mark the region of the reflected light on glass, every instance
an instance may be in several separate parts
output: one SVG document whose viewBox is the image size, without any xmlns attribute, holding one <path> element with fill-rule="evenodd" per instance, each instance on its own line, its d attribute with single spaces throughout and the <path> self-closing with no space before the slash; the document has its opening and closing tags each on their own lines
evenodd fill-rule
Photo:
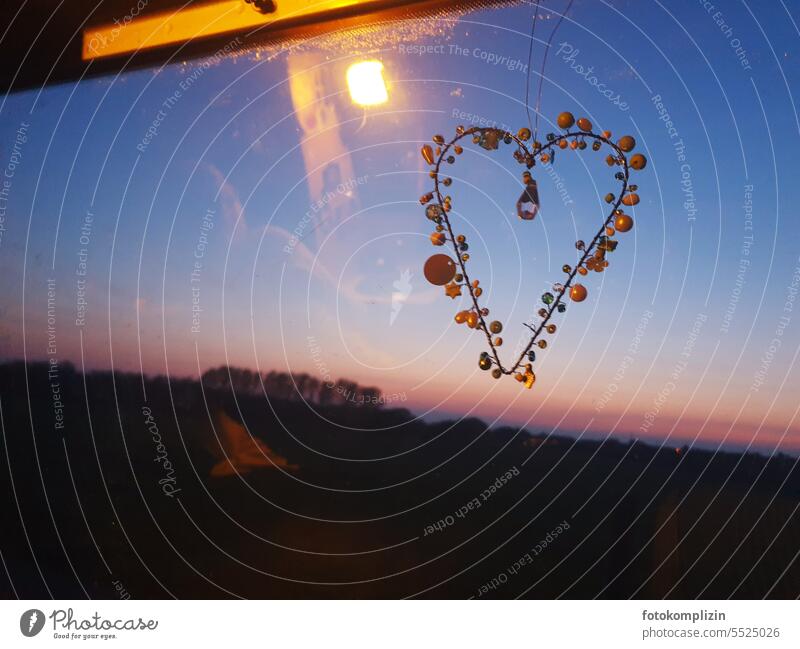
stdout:
<svg viewBox="0 0 800 649">
<path fill-rule="evenodd" d="M 383 64 L 376 60 L 368 60 L 352 64 L 348 69 L 346 74 L 347 82 L 351 98 L 354 103 L 361 106 L 370 106 L 385 103 L 388 99 L 388 91 L 383 76 Z"/>
</svg>

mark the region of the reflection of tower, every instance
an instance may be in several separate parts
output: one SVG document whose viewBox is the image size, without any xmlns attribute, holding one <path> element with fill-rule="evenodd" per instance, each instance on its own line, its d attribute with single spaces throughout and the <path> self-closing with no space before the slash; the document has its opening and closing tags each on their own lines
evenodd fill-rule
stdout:
<svg viewBox="0 0 800 649">
<path fill-rule="evenodd" d="M 322 241 L 335 225 L 352 212 L 355 198 L 350 188 L 354 178 L 352 159 L 340 136 L 339 123 L 336 107 L 337 93 L 343 91 L 344 79 L 339 80 L 332 76 L 331 69 L 336 66 L 327 65 L 322 55 L 307 53 L 293 53 L 288 56 L 287 67 L 291 96 L 298 123 L 301 129 L 301 147 L 307 174 L 307 184 L 309 192 L 311 221 L 304 234 L 314 231 L 317 243 Z"/>
</svg>

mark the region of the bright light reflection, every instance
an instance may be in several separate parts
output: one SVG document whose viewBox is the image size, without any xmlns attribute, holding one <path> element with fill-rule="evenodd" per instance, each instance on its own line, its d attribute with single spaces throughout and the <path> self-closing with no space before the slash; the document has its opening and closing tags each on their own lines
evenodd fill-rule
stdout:
<svg viewBox="0 0 800 649">
<path fill-rule="evenodd" d="M 369 106 L 385 103 L 388 99 L 388 93 L 383 76 L 383 64 L 376 60 L 368 60 L 352 64 L 348 69 L 346 74 L 347 82 L 351 98 L 356 105 Z"/>
</svg>

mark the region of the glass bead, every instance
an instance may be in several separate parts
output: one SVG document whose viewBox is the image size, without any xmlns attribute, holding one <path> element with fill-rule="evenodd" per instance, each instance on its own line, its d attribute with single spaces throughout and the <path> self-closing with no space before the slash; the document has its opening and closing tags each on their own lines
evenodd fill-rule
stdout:
<svg viewBox="0 0 800 649">
<path fill-rule="evenodd" d="M 491 322 L 489 326 L 490 332 L 494 334 L 498 334 L 502 332 L 503 326 L 501 322 L 496 320 Z"/>
<path fill-rule="evenodd" d="M 560 283 L 555 283 L 553 286 L 553 290 L 559 293 L 563 291 L 564 289 L 564 285 Z"/>
<path fill-rule="evenodd" d="M 562 271 L 567 274 L 571 273 L 572 269 L 568 264 L 564 264 L 566 265 L 562 266 Z"/>
<path fill-rule="evenodd" d="M 444 136 L 436 134 L 438 135 L 434 135 L 432 139 L 435 144 L 441 145 L 445 143 L 445 141 Z"/>
<path fill-rule="evenodd" d="M 488 308 L 482 308 L 480 311 L 481 315 L 485 317 L 489 315 L 490 312 Z"/>
<path fill-rule="evenodd" d="M 575 245 L 576 249 L 581 250 L 582 250 L 585 248 L 585 244 L 583 240 L 578 240 Z"/>
<path fill-rule="evenodd" d="M 486 150 L 496 150 L 498 147 L 498 142 L 500 138 L 498 130 L 489 130 L 483 132 L 480 137 L 478 142 L 480 146 Z"/>
<path fill-rule="evenodd" d="M 484 357 L 479 360 L 479 365 L 480 369 L 484 370 L 488 370 L 492 368 L 492 364 L 491 360 L 487 357 Z"/>
<path fill-rule="evenodd" d="M 444 178 L 443 181 L 444 186 L 450 186 L 452 182 L 452 179 L 448 177 L 449 178 Z"/>
<path fill-rule="evenodd" d="M 456 241 L 459 243 L 463 243 L 465 240 L 465 236 L 462 234 L 458 235 L 457 234 Z"/>
<path fill-rule="evenodd" d="M 555 333 L 557 328 L 555 324 L 548 324 L 546 327 L 547 332 L 551 334 Z"/>
<path fill-rule="evenodd" d="M 437 217 L 441 217 L 442 213 L 442 208 L 437 204 L 430 204 L 426 206 L 425 212 L 428 219 L 432 220 Z"/>
<path fill-rule="evenodd" d="M 539 340 L 537 343 L 538 347 L 541 349 L 543 349 L 547 347 L 547 341 L 543 340 Z"/>
<path fill-rule="evenodd" d="M 596 141 L 593 142 L 592 147 L 593 151 L 598 151 L 601 147 L 601 142 L 596 140 Z"/>
<path fill-rule="evenodd" d="M 546 305 L 552 304 L 554 300 L 554 296 L 549 292 L 545 292 L 542 296 L 542 300 Z"/>
<path fill-rule="evenodd" d="M 462 252 L 466 252 L 469 248 L 469 246 L 467 243 L 464 243 L 460 244 L 459 248 Z"/>
<path fill-rule="evenodd" d="M 564 313 L 566 310 L 566 305 L 563 303 L 559 303 L 557 307 L 558 312 L 560 313 Z"/>
<path fill-rule="evenodd" d="M 465 262 L 469 260 L 469 254 L 467 253 L 465 253 L 461 255 L 461 259 Z"/>
<path fill-rule="evenodd" d="M 546 317 L 547 315 L 547 310 L 543 308 L 540 308 L 538 312 L 538 315 L 541 317 Z"/>
<path fill-rule="evenodd" d="M 453 164 L 455 161 L 455 157 L 452 155 L 451 155 L 447 157 L 447 161 L 449 164 Z"/>
<path fill-rule="evenodd" d="M 530 362 L 534 362 L 536 358 L 536 355 L 534 351 L 532 350 L 528 352 L 527 357 Z"/>
<path fill-rule="evenodd" d="M 502 372 L 499 368 L 495 368 L 492 370 L 492 374 L 493 378 L 497 379 L 501 378 L 502 374 Z"/>
</svg>

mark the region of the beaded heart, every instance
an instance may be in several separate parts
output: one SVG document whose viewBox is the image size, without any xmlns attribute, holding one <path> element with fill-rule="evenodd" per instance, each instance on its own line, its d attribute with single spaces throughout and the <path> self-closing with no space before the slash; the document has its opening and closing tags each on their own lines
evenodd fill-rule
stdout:
<svg viewBox="0 0 800 649">
<path fill-rule="evenodd" d="M 601 272 L 610 265 L 606 256 L 616 249 L 618 242 L 613 235 L 633 229 L 633 219 L 620 208 L 634 206 L 639 203 L 638 186 L 629 183 L 630 170 L 643 170 L 648 162 L 641 153 L 627 156 L 635 147 L 635 139 L 627 134 L 614 143 L 609 132 L 595 133 L 588 118 L 575 119 L 570 112 L 562 112 L 557 119 L 558 126 L 566 132 L 559 135 L 549 132 L 545 145 L 535 140 L 530 148 L 525 143 L 531 139 L 531 130 L 523 127 L 515 134 L 492 127 L 457 127 L 455 137 L 448 141 L 441 135 L 433 135 L 434 148 L 429 144 L 422 145 L 421 154 L 426 163 L 432 166 L 430 176 L 434 182 L 434 190 L 419 198 L 428 219 L 437 225 L 429 238 L 434 246 L 443 246 L 450 241 L 455 254 L 455 260 L 447 254 L 435 254 L 426 261 L 423 272 L 430 283 L 445 287 L 445 294 L 452 298 L 462 295 L 462 288 L 468 289 L 473 307 L 455 314 L 455 322 L 485 332 L 490 350 L 480 353 L 479 368 L 491 371 L 495 378 L 512 374 L 530 390 L 536 378 L 532 365 L 535 359 L 534 345 L 543 350 L 548 345 L 543 333 L 555 334 L 556 325 L 550 322 L 555 312 L 563 313 L 566 309 L 565 294 L 574 302 L 583 302 L 589 293 L 584 285 L 574 281 L 577 275 L 586 276 L 589 271 Z M 566 263 L 562 268 L 567 278 L 542 295 L 543 307 L 537 312 L 541 319 L 537 324 L 524 323 L 531 331 L 530 340 L 512 366 L 506 368 L 500 360 L 498 349 L 504 342 L 499 335 L 503 329 L 502 323 L 496 320 L 485 323 L 490 311 L 479 303 L 482 289 L 478 280 L 470 280 L 467 270 L 469 246 L 464 235 L 455 235 L 449 216 L 453 206 L 451 196 L 442 194 L 442 188 L 452 185 L 452 178 L 441 175 L 443 163 L 452 164 L 463 151 L 460 142 L 466 138 L 488 151 L 498 150 L 501 144 L 516 145 L 513 158 L 528 169 L 534 167 L 537 160 L 543 164 L 553 164 L 557 149 L 585 150 L 590 140 L 592 151 L 598 151 L 605 145 L 613 151 L 605 157 L 609 167 L 619 167 L 614 176 L 621 184 L 618 196 L 610 192 L 604 199 L 612 207 L 602 225 L 589 243 L 580 240 L 574 245 L 582 254 L 574 268 Z M 517 205 L 520 218 L 532 221 L 538 210 L 538 190 L 528 170 L 522 173 L 526 188 Z M 522 209 L 521 205 L 531 205 L 530 209 Z M 576 124 L 579 130 L 569 131 Z"/>
</svg>

